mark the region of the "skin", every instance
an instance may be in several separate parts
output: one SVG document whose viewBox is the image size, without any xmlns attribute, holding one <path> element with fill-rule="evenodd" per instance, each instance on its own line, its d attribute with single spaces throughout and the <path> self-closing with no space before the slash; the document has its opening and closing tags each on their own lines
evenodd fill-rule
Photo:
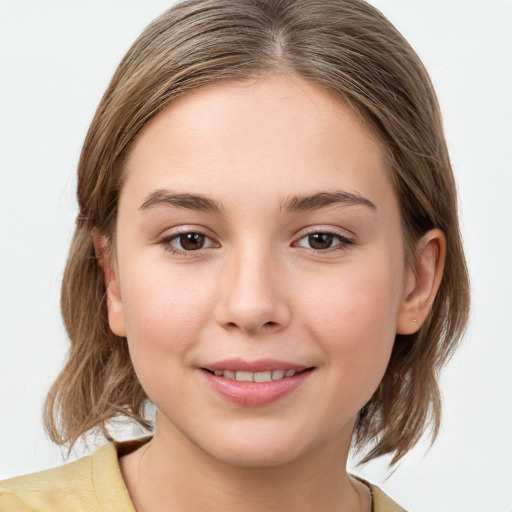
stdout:
<svg viewBox="0 0 512 512">
<path fill-rule="evenodd" d="M 133 364 L 143 387 L 158 410 L 154 440 L 121 460 L 121 470 L 137 510 L 296 510 L 355 511 L 371 509 L 366 487 L 347 475 L 345 466 L 357 411 L 370 399 L 385 372 L 396 333 L 414 333 L 428 313 L 441 278 L 445 239 L 437 229 L 426 234 L 417 245 L 417 269 L 405 267 L 400 213 L 381 144 L 346 105 L 329 92 L 296 76 L 279 76 L 208 85 L 173 102 L 144 127 L 129 154 L 119 205 L 115 262 L 105 253 L 106 238 L 95 236 L 96 249 L 105 273 L 110 326 L 117 335 L 127 337 Z M 251 361 L 268 358 L 288 361 L 313 369 L 305 381 L 290 394 L 264 407 L 248 407 L 228 401 L 207 384 L 202 366 L 234 356 Z M 349 194 L 350 200 L 297 211 L 286 207 L 293 199 L 320 192 Z M 219 211 L 176 206 L 154 193 L 161 190 L 174 194 L 199 194 L 214 202 Z M 177 232 L 205 233 L 203 247 L 185 252 Z M 334 233 L 326 245 L 312 247 L 313 233 Z"/>
</svg>

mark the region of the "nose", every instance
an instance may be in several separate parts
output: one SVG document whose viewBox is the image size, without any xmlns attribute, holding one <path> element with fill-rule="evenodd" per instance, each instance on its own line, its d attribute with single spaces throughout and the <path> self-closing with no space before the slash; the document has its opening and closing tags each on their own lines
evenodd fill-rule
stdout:
<svg viewBox="0 0 512 512">
<path fill-rule="evenodd" d="M 278 270 L 275 258 L 268 254 L 256 253 L 248 250 L 245 254 L 241 254 L 226 263 L 220 288 L 220 298 L 215 311 L 216 321 L 226 329 L 238 329 L 249 334 L 277 332 L 287 326 L 290 320 L 290 309 L 286 300 L 286 289 L 282 277 L 278 278 Z"/>
</svg>

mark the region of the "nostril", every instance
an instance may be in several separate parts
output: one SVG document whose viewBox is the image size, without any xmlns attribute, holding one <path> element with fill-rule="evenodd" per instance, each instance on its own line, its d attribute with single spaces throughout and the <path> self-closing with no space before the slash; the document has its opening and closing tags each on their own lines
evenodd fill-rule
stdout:
<svg viewBox="0 0 512 512">
<path fill-rule="evenodd" d="M 277 325 L 278 325 L 278 323 L 273 321 L 268 321 L 262 325 L 260 324 L 261 327 L 273 327 Z M 238 328 L 242 326 L 240 325 L 235 322 L 230 322 L 226 325 L 231 328 Z M 252 331 L 257 330 L 257 329 L 256 325 L 251 325 L 249 326 L 245 326 L 245 330 Z"/>
</svg>

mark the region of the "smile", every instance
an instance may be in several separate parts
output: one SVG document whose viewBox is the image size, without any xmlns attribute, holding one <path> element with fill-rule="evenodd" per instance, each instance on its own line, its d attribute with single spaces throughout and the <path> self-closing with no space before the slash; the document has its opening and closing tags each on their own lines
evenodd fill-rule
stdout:
<svg viewBox="0 0 512 512">
<path fill-rule="evenodd" d="M 290 369 L 286 370 L 272 370 L 253 372 L 240 370 L 236 371 L 230 370 L 217 370 L 210 372 L 216 376 L 241 382 L 252 382 L 261 383 L 275 381 L 291 377 L 297 374 L 301 370 Z"/>
<path fill-rule="evenodd" d="M 200 368 L 204 377 L 213 390 L 225 400 L 244 407 L 260 407 L 269 405 L 289 395 L 308 381 L 316 367 L 298 366 L 294 363 L 271 360 L 262 360 L 254 362 L 249 362 L 239 359 L 222 361 Z"/>
</svg>

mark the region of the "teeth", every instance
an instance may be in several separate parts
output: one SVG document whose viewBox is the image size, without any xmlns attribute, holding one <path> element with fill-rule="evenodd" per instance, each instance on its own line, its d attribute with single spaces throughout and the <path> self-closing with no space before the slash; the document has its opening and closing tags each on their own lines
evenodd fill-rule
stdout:
<svg viewBox="0 0 512 512">
<path fill-rule="evenodd" d="M 262 372 L 258 372 L 254 373 L 254 379 L 253 377 L 254 382 L 267 382 L 272 381 L 272 373 L 269 371 L 266 371 Z"/>
<path fill-rule="evenodd" d="M 277 380 L 282 379 L 285 375 L 285 371 L 283 370 L 274 370 L 272 373 L 272 380 Z"/>
<path fill-rule="evenodd" d="M 221 370 L 215 370 L 214 373 L 217 376 L 222 376 L 225 378 L 245 382 L 268 382 L 282 379 L 283 378 L 294 376 L 298 371 L 291 369 L 289 370 L 280 370 L 256 372 L 241 371 Z"/>
<path fill-rule="evenodd" d="M 250 382 L 254 381 L 254 374 L 251 372 L 241 371 L 237 371 L 236 374 L 236 379 L 237 381 Z"/>
</svg>

